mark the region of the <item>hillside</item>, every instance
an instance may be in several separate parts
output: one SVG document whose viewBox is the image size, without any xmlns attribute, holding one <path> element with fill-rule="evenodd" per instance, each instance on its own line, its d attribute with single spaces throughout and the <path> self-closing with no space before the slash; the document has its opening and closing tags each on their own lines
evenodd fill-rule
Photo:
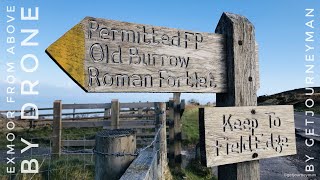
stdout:
<svg viewBox="0 0 320 180">
<path fill-rule="evenodd" d="M 314 91 L 315 91 L 314 95 L 308 97 L 305 93 L 310 91 L 305 90 L 305 88 L 296 89 L 283 92 L 271 95 L 267 95 L 261 96 L 258 97 L 258 104 L 261 105 L 293 105 L 295 109 L 295 111 L 303 111 L 307 109 L 305 105 L 305 101 L 309 98 L 313 100 L 314 102 L 314 106 L 311 110 L 315 112 L 320 113 L 320 87 L 314 87 Z"/>
</svg>

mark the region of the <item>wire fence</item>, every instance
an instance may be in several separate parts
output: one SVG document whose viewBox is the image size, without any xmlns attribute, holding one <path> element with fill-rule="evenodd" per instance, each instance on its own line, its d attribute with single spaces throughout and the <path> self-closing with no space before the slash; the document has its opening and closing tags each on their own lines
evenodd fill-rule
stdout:
<svg viewBox="0 0 320 180">
<path fill-rule="evenodd" d="M 23 153 L 19 152 L 27 145 L 20 143 L 15 144 L 14 154 L 7 154 L 7 149 L 0 150 L 2 161 L 0 165 L 0 180 L 4 180 L 11 179 L 9 180 L 32 179 L 43 179 L 47 180 L 54 179 L 81 179 L 85 180 L 94 178 L 94 158 L 95 154 L 99 154 L 117 156 L 128 155 L 137 156 L 144 151 L 153 148 L 154 151 L 158 151 L 155 146 L 159 141 L 158 137 L 163 126 L 163 124 L 155 133 L 153 138 L 146 140 L 147 144 L 137 149 L 136 153 L 132 154 L 125 154 L 122 152 L 116 152 L 109 154 L 107 154 L 95 151 L 94 147 L 85 145 L 80 147 L 64 146 L 61 150 L 61 154 L 60 158 L 53 158 L 51 136 L 45 135 L 49 133 L 44 132 L 42 137 L 33 137 L 27 138 L 27 141 L 33 144 L 38 143 L 40 147 L 36 148 L 31 148 Z M 35 173 L 31 173 L 25 174 L 21 172 L 21 167 L 24 160 L 30 161 L 32 159 L 37 160 L 39 172 Z M 66 140 L 74 139 L 74 134 L 70 131 L 69 134 L 65 134 Z M 85 135 L 79 140 L 84 140 L 93 139 L 92 135 Z M 21 137 L 18 135 L 15 140 L 19 141 Z M 26 170 L 29 166 L 25 164 L 24 166 Z M 35 169 L 35 163 L 30 166 Z M 7 171 L 14 170 L 14 174 Z M 49 128 L 48 132 L 53 132 Z"/>
<path fill-rule="evenodd" d="M 160 143 L 159 136 L 166 123 L 166 109 L 165 104 L 160 114 L 157 104 L 152 102 L 127 103 L 120 103 L 114 100 L 110 103 L 96 104 L 64 104 L 60 101 L 55 101 L 52 108 L 41 108 L 43 118 L 34 121 L 11 119 L 6 119 L 4 114 L 1 115 L 0 124 L 1 129 L 6 129 L 6 122 L 10 121 L 14 121 L 15 127 L 14 133 L 15 137 L 13 149 L 14 154 L 7 154 L 11 150 L 5 146 L 8 142 L 5 137 L 8 132 L 0 133 L 1 138 L 0 143 L 4 146 L 0 147 L 0 180 L 5 179 L 90 179 L 94 179 L 95 154 L 110 156 L 137 156 L 142 152 L 152 148 L 157 152 L 161 149 L 155 145 Z M 115 152 L 107 153 L 98 152 L 94 149 L 96 132 L 112 128 L 128 128 L 136 130 L 136 141 L 137 149 L 134 153 L 128 154 L 121 152 Z M 31 148 L 21 154 L 21 150 L 26 147 L 25 143 L 21 142 L 20 138 L 24 138 L 29 142 L 33 144 L 39 144 L 39 148 Z M 31 173 L 25 174 L 22 169 L 39 169 L 38 173 Z M 161 115 L 163 119 L 161 128 L 157 118 Z M 33 159 L 38 160 L 29 164 L 24 162 L 32 160 Z M 119 125 L 119 127 L 111 127 L 113 122 Z M 77 119 L 79 115 L 87 117 L 84 119 Z M 95 119 L 98 113 L 103 119 Z M 53 117 L 54 113 L 57 118 L 53 118 L 49 121 L 48 117 Z M 35 112 L 31 110 L 27 112 L 31 115 Z M 0 110 L 0 114 L 7 112 Z M 55 128 L 54 124 L 61 124 Z M 68 119 L 68 115 L 73 117 Z M 173 125 L 168 127 L 173 129 Z M 165 134 L 160 136 L 165 138 Z M 55 108 L 57 104 L 59 108 Z M 110 107 L 118 107 L 113 109 Z M 24 163 L 26 164 L 21 168 Z"/>
</svg>

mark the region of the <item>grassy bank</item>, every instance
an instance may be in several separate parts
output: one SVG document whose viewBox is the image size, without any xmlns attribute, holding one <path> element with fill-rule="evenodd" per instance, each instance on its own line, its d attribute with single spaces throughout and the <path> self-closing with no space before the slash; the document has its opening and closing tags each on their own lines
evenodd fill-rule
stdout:
<svg viewBox="0 0 320 180">
<path fill-rule="evenodd" d="M 198 143 L 199 137 L 198 113 L 199 106 L 188 105 L 185 110 L 181 119 L 182 121 L 183 142 L 183 146 L 188 147 L 190 147 L 187 149 L 195 149 L 196 144 Z M 201 164 L 198 160 L 192 159 L 191 159 L 185 169 L 182 170 L 182 172 L 175 170 L 176 169 L 171 170 L 174 178 L 176 180 L 180 180 L 183 178 L 185 178 L 189 180 L 214 180 L 215 178 L 212 174 L 210 168 L 207 168 L 201 165 Z"/>
<path fill-rule="evenodd" d="M 198 115 L 198 106 L 187 106 L 187 107 L 181 119 L 182 123 L 183 140 L 183 144 L 186 145 L 194 145 L 198 143 L 199 138 L 199 134 Z"/>
<path fill-rule="evenodd" d="M 306 93 L 310 93 L 313 91 L 307 90 L 304 88 L 296 89 L 283 92 L 271 95 L 267 95 L 261 96 L 258 97 L 258 105 L 292 105 L 294 106 L 294 110 L 298 112 L 307 111 L 312 111 L 317 114 L 320 114 L 320 87 L 313 87 L 312 89 L 314 90 L 313 95 L 306 95 Z M 307 107 L 305 103 L 307 99 L 312 99 L 313 103 L 314 101 L 314 105 L 310 108 Z M 308 105 L 311 105 L 311 102 L 308 102 Z"/>
</svg>

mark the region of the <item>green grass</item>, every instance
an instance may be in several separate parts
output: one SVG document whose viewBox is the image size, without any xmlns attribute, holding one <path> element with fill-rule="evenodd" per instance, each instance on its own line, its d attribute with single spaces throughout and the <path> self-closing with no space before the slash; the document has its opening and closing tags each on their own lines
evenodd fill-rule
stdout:
<svg viewBox="0 0 320 180">
<path fill-rule="evenodd" d="M 50 141 L 49 137 L 50 137 L 52 133 L 52 129 L 48 127 L 42 127 L 44 128 L 34 129 L 22 129 L 11 132 L 15 135 L 15 140 L 11 143 L 15 145 L 15 148 L 20 149 L 25 147 L 26 145 L 22 142 L 21 142 L 20 138 L 24 138 L 25 140 L 30 141 L 32 140 L 33 143 L 38 143 L 42 145 L 47 145 L 49 146 Z M 6 140 L 6 136 L 7 132 L 2 132 L 4 131 L 0 132 L 0 144 L 1 144 L 0 148 L 1 150 L 6 149 L 6 145 L 10 143 Z"/>
<path fill-rule="evenodd" d="M 210 168 L 207 168 L 201 165 L 201 164 L 198 160 L 192 159 L 194 160 L 191 160 L 185 170 L 186 175 L 188 180 L 214 180 L 217 179 L 213 176 L 211 171 Z"/>
<path fill-rule="evenodd" d="M 23 174 L 19 172 L 20 166 L 20 162 L 16 162 L 16 165 L 15 165 L 17 173 L 16 174 L 12 174 L 11 179 L 22 180 L 28 180 L 32 178 L 34 180 L 53 179 L 57 180 L 68 179 L 76 179 L 89 180 L 94 179 L 94 164 L 92 158 L 91 160 L 91 155 L 73 156 L 67 156 L 65 155 L 56 160 L 45 159 L 44 161 L 38 157 L 37 158 L 40 168 L 39 173 L 35 174 Z M 8 174 L 6 174 L 6 164 L 0 164 L 0 174 L 3 176 L 0 176 L 0 180 L 5 180 L 10 179 Z"/>
<path fill-rule="evenodd" d="M 193 107 L 186 109 L 181 119 L 182 123 L 182 130 L 184 138 L 183 141 L 184 145 L 194 144 L 192 145 L 194 145 L 198 143 L 199 138 L 199 134 L 198 115 L 198 107 Z"/>
<path fill-rule="evenodd" d="M 27 175 L 23 175 L 19 173 L 13 176 L 18 180 L 30 179 L 33 175 L 33 179 L 37 180 L 44 179 L 66 179 L 66 177 L 73 179 L 94 179 L 94 163 L 88 154 L 84 160 L 82 156 L 66 155 L 57 160 L 52 160 L 46 159 L 40 169 L 41 173 L 35 175 L 31 174 Z M 198 107 L 194 106 L 186 109 L 182 117 L 182 130 L 184 138 L 183 141 L 184 145 L 193 146 L 198 142 L 199 135 L 198 120 Z M 43 127 L 45 128 L 27 129 L 20 130 L 13 132 L 16 136 L 16 140 L 14 143 L 17 149 L 22 148 L 26 146 L 18 140 L 22 137 L 27 140 L 33 139 L 33 143 L 39 142 L 41 147 L 49 147 L 50 139 L 52 132 L 52 127 Z M 185 177 L 189 180 L 210 180 L 214 179 L 209 169 L 204 167 L 196 160 L 191 160 L 187 167 L 181 171 L 177 171 L 173 170 L 172 173 L 175 179 L 179 180 Z M 97 132 L 102 130 L 102 128 L 72 128 L 70 129 L 63 129 L 62 134 L 62 139 L 94 139 L 94 137 Z M 0 144 L 4 144 L 2 148 L 6 148 L 4 145 L 8 143 L 5 137 L 6 133 L 4 132 L 0 132 Z M 5 174 L 6 168 L 5 164 L 0 164 L 0 175 Z M 2 176 L 0 180 L 4 179 L 8 179 L 8 176 Z M 43 160 L 37 157 L 40 165 Z M 16 162 L 17 169 L 19 169 L 20 163 Z"/>
<path fill-rule="evenodd" d="M 198 143 L 199 137 L 198 112 L 198 106 L 193 106 L 186 108 L 181 119 L 182 123 L 182 130 L 184 138 L 183 139 L 183 144 L 186 146 L 191 146 L 196 147 L 194 146 Z M 217 179 L 212 175 L 210 168 L 207 168 L 201 165 L 201 164 L 198 160 L 192 159 L 188 164 L 185 169 L 182 169 L 182 171 L 175 169 L 171 169 L 171 172 L 173 176 L 174 180 L 180 180 L 184 178 L 188 180 L 213 180 Z"/>
<path fill-rule="evenodd" d="M 176 169 L 172 169 L 171 171 L 174 180 L 179 180 L 183 179 L 192 180 L 215 180 L 217 179 L 213 176 L 211 171 L 210 168 L 207 168 L 201 165 L 201 164 L 198 160 L 192 159 L 188 164 L 186 168 L 181 171 Z"/>
<path fill-rule="evenodd" d="M 94 139 L 96 133 L 103 130 L 103 128 L 102 127 L 98 127 L 96 128 L 74 128 L 64 129 L 62 132 L 62 138 L 65 139 L 73 140 L 84 139 Z"/>
<path fill-rule="evenodd" d="M 15 148 L 20 149 L 25 147 L 25 144 L 20 141 L 21 137 L 28 141 L 32 141 L 34 143 L 39 143 L 39 146 L 43 147 L 47 146 L 48 148 L 50 145 L 50 138 L 52 135 L 52 128 L 50 127 L 41 127 L 43 128 L 28 129 L 30 128 L 24 129 L 22 129 L 14 131 L 13 132 L 15 136 L 15 140 L 12 142 L 15 146 Z M 102 126 L 98 128 L 77 128 L 63 129 L 62 134 L 62 139 L 69 140 L 90 139 L 94 139 L 95 135 L 97 132 L 102 130 Z M 6 136 L 7 132 L 0 132 L 0 150 L 2 150 L 6 149 L 6 145 L 10 143 L 6 140 Z"/>
</svg>

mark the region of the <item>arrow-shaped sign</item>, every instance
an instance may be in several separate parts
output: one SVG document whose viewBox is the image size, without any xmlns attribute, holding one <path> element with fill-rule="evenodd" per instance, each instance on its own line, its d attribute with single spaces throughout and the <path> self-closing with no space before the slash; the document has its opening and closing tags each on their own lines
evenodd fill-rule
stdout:
<svg viewBox="0 0 320 180">
<path fill-rule="evenodd" d="M 87 92 L 211 92 L 226 92 L 226 71 L 224 45 L 224 39 L 222 35 L 211 33 L 204 33 L 138 24 L 87 17 L 75 26 L 47 48 L 46 52 L 75 82 Z"/>
</svg>

